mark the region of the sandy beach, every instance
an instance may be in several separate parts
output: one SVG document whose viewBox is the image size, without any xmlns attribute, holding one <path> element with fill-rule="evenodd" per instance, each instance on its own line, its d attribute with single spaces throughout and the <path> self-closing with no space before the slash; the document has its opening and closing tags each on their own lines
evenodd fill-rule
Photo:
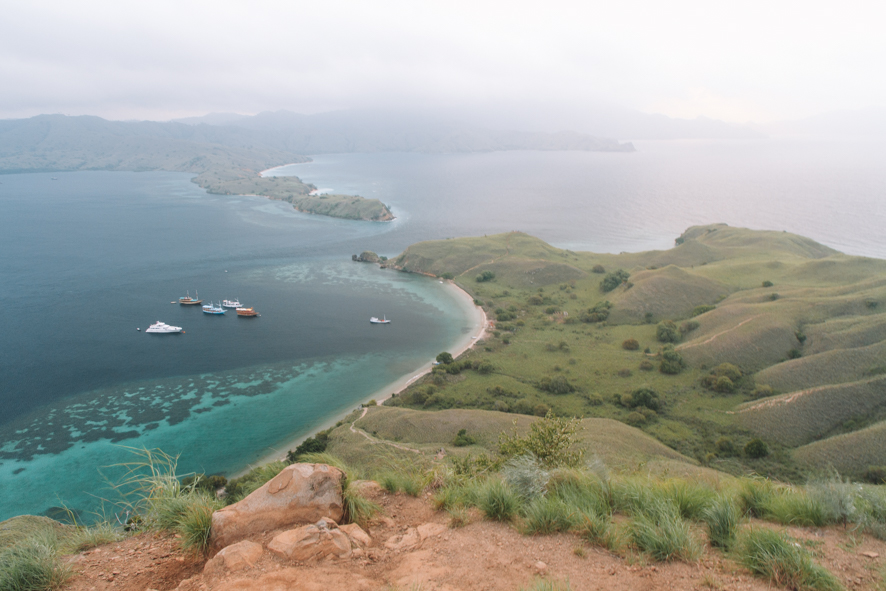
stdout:
<svg viewBox="0 0 886 591">
<path fill-rule="evenodd" d="M 458 340 L 450 347 L 449 352 L 456 358 L 469 349 L 486 335 L 487 319 L 484 309 L 474 304 L 472 296 L 451 281 L 444 281 L 445 288 L 452 290 L 454 295 L 461 301 L 463 308 L 471 314 L 472 326 L 470 331 L 460 336 Z M 230 477 L 237 477 L 243 475 L 255 466 L 285 459 L 288 451 L 294 449 L 301 443 L 315 432 L 327 429 L 352 412 L 348 411 L 342 414 L 331 417 L 316 428 L 310 433 L 301 435 L 281 445 L 279 449 L 273 451 L 263 456 L 253 464 L 245 467 Z M 413 382 L 430 372 L 435 362 L 430 359 L 427 363 L 368 395 L 363 401 L 375 400 L 380 404 L 392 396 L 403 391 Z"/>
</svg>

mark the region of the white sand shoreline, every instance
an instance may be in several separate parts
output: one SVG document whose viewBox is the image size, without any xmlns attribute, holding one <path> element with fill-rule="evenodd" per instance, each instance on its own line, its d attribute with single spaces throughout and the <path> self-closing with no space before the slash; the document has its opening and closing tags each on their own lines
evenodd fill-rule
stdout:
<svg viewBox="0 0 886 591">
<path fill-rule="evenodd" d="M 463 300 L 466 310 L 471 310 L 474 323 L 471 331 L 461 336 L 449 352 L 456 358 L 469 349 L 485 336 L 488 321 L 484 310 L 480 307 L 475 305 L 472 296 L 452 281 L 444 281 L 445 287 L 453 290 L 457 297 Z M 264 455 L 254 463 L 247 466 L 230 477 L 240 477 L 256 466 L 280 460 L 285 460 L 288 451 L 294 449 L 307 438 L 317 432 L 333 426 L 339 421 L 350 414 L 354 410 L 349 410 L 341 414 L 331 417 L 317 427 L 309 434 L 303 435 L 286 442 L 282 447 Z M 430 372 L 434 364 L 432 360 L 417 369 L 382 387 L 367 396 L 362 402 L 367 402 L 374 399 L 380 404 L 395 394 L 399 394 L 413 382 Z"/>
</svg>

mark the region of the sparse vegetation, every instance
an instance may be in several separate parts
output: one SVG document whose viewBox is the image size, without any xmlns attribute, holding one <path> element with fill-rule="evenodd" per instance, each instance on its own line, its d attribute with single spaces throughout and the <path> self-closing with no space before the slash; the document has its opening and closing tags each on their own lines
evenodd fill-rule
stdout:
<svg viewBox="0 0 886 591">
<path fill-rule="evenodd" d="M 751 571 L 779 585 L 798 591 L 836 591 L 844 589 L 833 575 L 813 561 L 811 555 L 796 542 L 775 531 L 763 528 L 753 528 L 748 530 L 739 538 L 737 551 L 740 561 Z"/>
</svg>

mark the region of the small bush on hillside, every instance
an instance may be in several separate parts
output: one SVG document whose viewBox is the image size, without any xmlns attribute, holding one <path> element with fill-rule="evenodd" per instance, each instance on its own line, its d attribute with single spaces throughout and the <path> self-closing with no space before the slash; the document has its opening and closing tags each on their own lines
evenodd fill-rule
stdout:
<svg viewBox="0 0 886 591">
<path fill-rule="evenodd" d="M 609 301 L 604 301 L 585 311 L 582 311 L 579 315 L 579 320 L 586 323 L 592 323 L 603 322 L 609 317 L 610 311 L 609 311 L 612 306 Z"/>
<path fill-rule="evenodd" d="M 632 377 L 633 374 L 631 370 L 626 368 L 625 368 L 618 370 L 617 374 L 619 377 L 626 378 Z"/>
<path fill-rule="evenodd" d="M 773 286 L 774 285 L 772 281 L 766 280 L 761 283 L 763 288 L 768 288 Z"/>
<path fill-rule="evenodd" d="M 802 357 L 802 353 L 799 349 L 793 348 L 788 351 L 787 355 L 788 359 L 794 360 L 799 358 Z"/>
<path fill-rule="evenodd" d="M 877 485 L 886 484 L 886 466 L 870 466 L 865 471 L 862 477 L 864 481 Z"/>
<path fill-rule="evenodd" d="M 533 422 L 530 427 L 530 431 L 524 436 L 520 436 L 515 432 L 510 435 L 502 432 L 499 438 L 499 452 L 506 457 L 512 457 L 530 454 L 534 455 L 542 465 L 549 468 L 564 466 L 576 466 L 581 464 L 584 454 L 582 449 L 573 449 L 578 442 L 576 434 L 580 427 L 580 419 L 566 419 L 558 417 L 549 411 L 544 418 Z"/>
<path fill-rule="evenodd" d="M 622 346 L 623 349 L 632 351 L 634 350 L 638 350 L 640 346 L 638 340 L 633 338 L 630 338 L 623 341 Z"/>
<path fill-rule="evenodd" d="M 722 363 L 710 371 L 709 375 L 702 378 L 702 385 L 706 388 L 721 393 L 730 393 L 734 391 L 736 387 L 736 383 L 741 379 L 743 375 L 740 369 L 736 366 L 730 363 Z"/>
<path fill-rule="evenodd" d="M 496 277 L 494 272 L 486 270 L 479 274 L 475 278 L 477 282 L 487 282 L 492 280 Z"/>
<path fill-rule="evenodd" d="M 656 330 L 656 337 L 660 342 L 667 343 L 675 343 L 680 341 L 680 334 L 675 323 L 669 319 L 658 323 Z"/>
<path fill-rule="evenodd" d="M 634 411 L 628 414 L 625 418 L 625 422 L 629 425 L 635 427 L 639 427 L 645 424 L 647 420 L 646 416 L 640 412 Z"/>
<path fill-rule="evenodd" d="M 681 335 L 685 335 L 699 328 L 700 324 L 698 321 L 692 320 L 684 322 L 680 325 L 679 330 Z"/>
<path fill-rule="evenodd" d="M 729 438 L 724 436 L 719 438 L 715 443 L 715 447 L 719 456 L 720 455 L 726 457 L 734 456 L 738 454 L 738 450 L 733 441 Z"/>
<path fill-rule="evenodd" d="M 654 365 L 651 361 L 647 360 L 642 360 L 639 365 L 639 369 L 643 371 L 650 371 L 654 369 Z"/>
<path fill-rule="evenodd" d="M 642 387 L 635 390 L 628 395 L 621 397 L 621 403 L 625 406 L 631 408 L 644 407 L 656 411 L 660 410 L 661 404 L 659 396 L 653 389 Z"/>
<path fill-rule="evenodd" d="M 755 399 L 772 396 L 774 392 L 771 386 L 767 385 L 757 385 L 750 395 Z"/>
<path fill-rule="evenodd" d="M 567 394 L 575 391 L 576 388 L 563 376 L 555 376 L 553 377 L 545 377 L 540 380 L 537 387 L 541 390 L 549 392 L 553 394 Z"/>
<path fill-rule="evenodd" d="M 462 447 L 476 444 L 476 441 L 474 437 L 467 435 L 466 429 L 460 429 L 457 434 L 453 441 L 453 446 L 458 447 Z"/>
<path fill-rule="evenodd" d="M 780 297 L 781 296 L 777 293 L 773 293 L 769 295 L 768 299 L 771 301 L 775 301 L 779 299 Z"/>
<path fill-rule="evenodd" d="M 618 269 L 617 271 L 606 274 L 600 285 L 601 290 L 605 293 L 609 292 L 613 290 L 623 283 L 627 282 L 630 276 L 630 274 L 622 269 Z"/>
<path fill-rule="evenodd" d="M 815 563 L 807 550 L 793 540 L 778 532 L 764 528 L 752 528 L 739 538 L 737 546 L 737 555 L 740 561 L 746 568 L 778 585 L 795 590 L 837 591 L 844 589 L 837 579 L 828 571 Z"/>
<path fill-rule="evenodd" d="M 748 457 L 754 459 L 762 458 L 768 456 L 770 452 L 767 444 L 762 440 L 758 438 L 754 438 L 747 442 L 747 443 L 744 447 L 744 454 Z"/>
<path fill-rule="evenodd" d="M 694 308 L 691 313 L 692 317 L 698 316 L 707 312 L 715 309 L 717 307 L 713 305 L 699 305 Z"/>
<path fill-rule="evenodd" d="M 453 362 L 453 357 L 450 353 L 446 352 L 440 352 L 436 357 L 436 361 L 441 364 L 449 364 Z"/>
<path fill-rule="evenodd" d="M 659 368 L 660 372 L 665 374 L 674 375 L 679 374 L 685 366 L 682 356 L 674 350 L 672 346 L 669 345 L 664 347 L 661 353 L 661 360 Z"/>
<path fill-rule="evenodd" d="M 599 264 L 597 264 L 593 266 L 592 271 L 594 273 L 600 274 L 604 274 L 606 272 L 604 267 Z"/>
</svg>

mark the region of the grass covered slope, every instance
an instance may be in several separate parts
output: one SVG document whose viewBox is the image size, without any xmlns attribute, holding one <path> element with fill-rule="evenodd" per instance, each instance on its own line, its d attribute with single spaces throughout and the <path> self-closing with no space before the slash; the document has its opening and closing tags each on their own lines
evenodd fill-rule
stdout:
<svg viewBox="0 0 886 591">
<path fill-rule="evenodd" d="M 872 424 L 886 408 L 880 376 L 886 335 L 886 261 L 847 256 L 803 237 L 783 232 L 762 232 L 716 224 L 689 228 L 670 250 L 619 254 L 582 253 L 559 249 L 521 233 L 426 242 L 413 245 L 390 262 L 401 270 L 454 278 L 486 311 L 493 324 L 488 338 L 451 365 L 441 366 L 385 405 L 431 410 L 473 408 L 536 416 L 551 409 L 560 415 L 612 419 L 640 429 L 679 452 L 705 464 L 735 472 L 753 470 L 786 478 L 805 478 L 805 465 L 794 461 L 791 448 Z M 758 458 L 746 454 L 743 447 L 760 437 L 768 447 Z M 749 406 L 757 399 L 775 394 L 793 402 Z M 738 373 L 717 374 L 722 363 Z M 792 395 L 812 389 L 814 394 Z"/>
</svg>

